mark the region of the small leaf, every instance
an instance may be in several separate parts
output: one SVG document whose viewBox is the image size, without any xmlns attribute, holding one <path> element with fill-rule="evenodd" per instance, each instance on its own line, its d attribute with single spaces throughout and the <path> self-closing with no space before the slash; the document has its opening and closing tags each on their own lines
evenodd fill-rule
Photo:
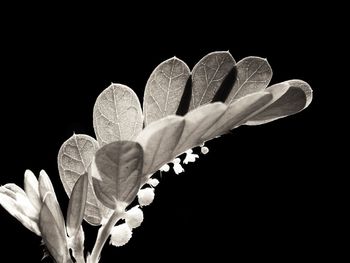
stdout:
<svg viewBox="0 0 350 263">
<path fill-rule="evenodd" d="M 190 75 L 190 71 L 187 65 L 182 61 L 175 57 L 163 62 L 155 68 L 148 80 L 145 90 L 143 105 L 145 120 L 145 125 L 148 125 L 152 122 L 167 116 L 175 114 L 179 106 L 187 82 Z"/>
<path fill-rule="evenodd" d="M 38 181 L 34 174 L 29 170 L 27 170 L 25 171 L 24 180 L 24 186 L 25 192 L 28 197 L 28 198 L 36 209 L 39 211 L 41 208 L 41 201 L 39 191 Z"/>
<path fill-rule="evenodd" d="M 50 179 L 44 170 L 41 170 L 39 176 L 39 180 L 38 178 L 40 196 L 43 203 L 45 199 L 46 200 L 51 212 L 55 219 L 57 224 L 64 232 L 65 234 L 65 224 L 61 209 L 58 203 L 56 195 L 52 184 Z"/>
<path fill-rule="evenodd" d="M 136 196 L 139 190 L 142 173 L 143 159 L 143 152 L 142 148 L 138 143 L 130 141 L 118 141 L 105 145 L 97 151 L 93 165 L 96 165 L 97 171 L 92 176 L 95 192 L 99 200 L 107 207 L 114 210 L 130 204 Z"/>
<path fill-rule="evenodd" d="M 70 196 L 73 188 L 79 177 L 89 171 L 89 168 L 93 158 L 98 148 L 98 144 L 96 140 L 89 136 L 85 135 L 74 135 L 63 143 L 59 151 L 58 158 L 58 165 L 60 177 L 67 195 Z M 92 181 L 89 179 L 87 199 L 84 218 L 90 225 L 99 225 L 103 217 L 104 217 L 109 213 L 108 209 L 101 204 L 96 197 L 92 185 Z"/>
<path fill-rule="evenodd" d="M 249 94 L 257 92 L 262 91 L 267 87 L 272 77 L 272 70 L 267 60 L 259 57 L 250 56 L 243 59 L 237 63 L 237 79 L 234 86 L 231 91 L 226 101 L 227 105 L 231 103 L 235 100 L 245 96 Z"/>
<path fill-rule="evenodd" d="M 14 217 L 20 222 L 28 229 L 35 233 L 39 236 L 41 235 L 38 226 L 37 222 L 38 218 L 38 211 L 34 210 L 34 206 L 32 209 L 28 199 L 28 201 L 24 203 L 22 202 L 19 203 L 16 199 L 16 195 L 23 193 L 18 193 L 6 188 L 11 184 L 7 184 L 0 187 L 0 205 L 10 214 Z M 24 201 L 23 197 L 26 198 L 25 196 L 22 196 L 21 200 Z M 33 216 L 36 212 L 36 218 Z"/>
<path fill-rule="evenodd" d="M 234 67 L 236 62 L 229 52 L 220 51 L 218 52 L 213 52 L 208 54 L 199 61 L 195 66 L 192 71 L 192 100 L 190 109 L 194 109 L 201 105 L 206 104 L 211 102 L 225 78 Z"/>
<path fill-rule="evenodd" d="M 142 112 L 139 100 L 137 96 L 132 89 L 124 85 L 118 84 L 112 84 L 99 95 L 94 106 L 93 115 L 93 123 L 96 136 L 100 146 L 119 140 L 132 140 L 142 129 L 143 122 L 142 117 Z"/>
<path fill-rule="evenodd" d="M 223 115 L 215 123 L 212 127 L 210 127 L 202 137 L 201 140 L 206 141 L 214 138 L 228 132 L 230 130 L 242 124 L 253 115 L 264 109 L 264 108 L 272 99 L 272 95 L 267 92 L 261 92 L 248 95 L 235 101 L 236 102 L 231 103 Z"/>
<path fill-rule="evenodd" d="M 70 198 L 67 213 L 67 231 L 69 236 L 71 237 L 75 236 L 81 225 L 84 215 L 87 197 L 88 183 L 88 173 L 84 173 L 86 174 L 81 175 L 74 186 Z"/>
<path fill-rule="evenodd" d="M 144 151 L 144 156 L 143 175 L 146 176 L 153 174 L 155 172 L 162 166 L 166 163 L 171 161 L 174 157 L 173 153 L 182 133 L 184 126 L 185 122 L 183 117 L 177 116 L 169 116 L 151 124 L 144 129 L 135 140 L 140 143 Z"/>
<path fill-rule="evenodd" d="M 271 93 L 273 95 L 273 99 L 268 107 L 258 114 L 248 120 L 247 125 L 258 125 L 270 122 L 299 112 L 305 108 L 311 103 L 312 99 L 312 90 L 310 86 L 305 82 L 300 80 L 290 80 L 280 83 L 276 84 L 266 89 L 266 91 Z"/>
<path fill-rule="evenodd" d="M 223 115 L 227 108 L 226 104 L 218 102 L 212 103 L 201 106 L 191 111 L 184 116 L 185 121 L 185 125 L 179 141 L 174 151 L 174 155 L 176 156 L 186 151 L 187 150 L 199 145 L 202 143 L 201 138 L 206 131 L 216 123 L 217 120 Z"/>
<path fill-rule="evenodd" d="M 66 239 L 64 226 L 58 225 L 54 214 L 52 204 L 56 201 L 52 194 L 49 192 L 45 197 L 40 213 L 39 220 L 39 226 L 42 236 L 43 240 L 49 251 L 57 263 L 61 263 L 72 262 L 68 260 L 70 258 L 67 245 L 67 239 Z"/>
</svg>

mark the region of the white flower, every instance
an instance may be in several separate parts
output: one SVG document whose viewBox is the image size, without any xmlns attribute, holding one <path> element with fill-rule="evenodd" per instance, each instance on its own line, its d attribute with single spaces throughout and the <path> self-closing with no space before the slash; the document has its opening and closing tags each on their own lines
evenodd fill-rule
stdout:
<svg viewBox="0 0 350 263">
<path fill-rule="evenodd" d="M 131 239 L 132 235 L 132 231 L 129 226 L 125 223 L 122 224 L 114 227 L 113 228 L 111 232 L 110 244 L 111 244 L 117 247 L 125 245 Z"/>
<path fill-rule="evenodd" d="M 201 149 L 201 153 L 205 155 L 205 153 L 206 155 L 209 151 L 208 147 L 202 146 Z"/>
<path fill-rule="evenodd" d="M 162 172 L 168 172 L 170 170 L 170 166 L 168 164 L 164 164 L 159 170 Z"/>
<path fill-rule="evenodd" d="M 147 182 L 147 184 L 148 184 L 153 187 L 155 187 L 159 184 L 159 180 L 154 178 L 150 178 Z"/>
<path fill-rule="evenodd" d="M 141 225 L 142 222 L 144 218 L 143 212 L 137 205 L 126 212 L 125 216 L 125 220 L 129 227 L 132 228 L 136 228 Z"/>
<path fill-rule="evenodd" d="M 154 193 L 154 189 L 152 188 L 147 188 L 139 190 L 138 195 L 137 193 L 139 204 L 142 206 L 146 206 L 152 203 L 154 199 L 155 194 Z"/>
<path fill-rule="evenodd" d="M 180 174 L 180 173 L 184 172 L 184 170 L 180 163 L 181 162 L 180 158 L 176 158 L 172 161 L 173 165 L 173 169 L 176 174 Z"/>
<path fill-rule="evenodd" d="M 193 154 L 193 150 L 191 149 L 190 149 L 185 152 L 186 154 L 186 156 L 183 162 L 184 164 L 188 164 L 190 162 L 195 162 L 196 158 L 200 158 L 199 157 L 197 154 Z"/>
</svg>

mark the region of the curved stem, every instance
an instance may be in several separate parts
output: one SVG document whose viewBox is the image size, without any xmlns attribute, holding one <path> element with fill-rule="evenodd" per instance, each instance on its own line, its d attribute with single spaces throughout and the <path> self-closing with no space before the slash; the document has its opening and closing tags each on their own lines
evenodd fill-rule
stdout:
<svg viewBox="0 0 350 263">
<path fill-rule="evenodd" d="M 114 212 L 109 219 L 106 224 L 102 225 L 98 232 L 97 238 L 94 247 L 90 256 L 89 263 L 98 263 L 102 249 L 110 234 L 114 226 L 119 220 L 123 216 L 123 212 L 118 211 L 114 211 Z"/>
</svg>

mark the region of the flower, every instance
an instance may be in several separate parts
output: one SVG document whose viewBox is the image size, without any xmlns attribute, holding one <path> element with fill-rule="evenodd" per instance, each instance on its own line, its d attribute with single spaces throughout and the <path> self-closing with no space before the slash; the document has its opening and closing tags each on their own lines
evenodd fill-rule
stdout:
<svg viewBox="0 0 350 263">
<path fill-rule="evenodd" d="M 126 212 L 125 216 L 125 220 L 127 224 L 130 228 L 136 228 L 140 226 L 144 218 L 143 211 L 138 207 L 140 206 L 135 206 Z"/>
<path fill-rule="evenodd" d="M 137 193 L 139 204 L 142 206 L 146 206 L 152 203 L 154 199 L 155 194 L 154 193 L 154 189 L 152 188 L 145 188 L 140 190 L 139 189 L 138 195 Z"/>
<path fill-rule="evenodd" d="M 153 187 L 155 187 L 159 184 L 159 180 L 154 178 L 150 178 L 147 182 L 147 184 L 148 184 Z"/>
<path fill-rule="evenodd" d="M 111 232 L 110 244 L 111 244 L 117 247 L 125 245 L 130 240 L 132 236 L 132 232 L 129 226 L 125 223 L 118 225 L 113 227 L 112 231 Z"/>
<path fill-rule="evenodd" d="M 173 165 L 173 169 L 176 174 L 180 174 L 180 173 L 184 172 L 184 170 L 180 163 L 181 162 L 180 158 L 176 158 L 172 161 Z"/>
<path fill-rule="evenodd" d="M 193 150 L 191 149 L 190 149 L 185 152 L 186 154 L 186 156 L 184 160 L 183 161 L 184 164 L 188 164 L 190 162 L 195 162 L 195 159 L 200 157 L 196 154 L 193 154 Z"/>
<path fill-rule="evenodd" d="M 170 170 L 170 166 L 168 164 L 164 164 L 159 170 L 159 171 L 164 172 L 168 172 Z"/>
</svg>

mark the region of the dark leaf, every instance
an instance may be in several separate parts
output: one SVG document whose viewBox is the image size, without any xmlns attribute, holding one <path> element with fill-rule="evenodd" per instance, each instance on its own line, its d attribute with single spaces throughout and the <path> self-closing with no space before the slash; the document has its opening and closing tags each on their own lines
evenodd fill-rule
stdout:
<svg viewBox="0 0 350 263">
<path fill-rule="evenodd" d="M 99 149 L 96 154 L 92 169 L 92 176 L 95 193 L 99 200 L 106 206 L 111 209 L 116 210 L 118 206 L 122 207 L 130 204 L 134 199 L 140 187 L 142 174 L 143 160 L 143 149 L 138 143 L 130 141 L 118 141 L 106 145 Z"/>
<path fill-rule="evenodd" d="M 305 108 L 311 103 L 312 99 L 312 90 L 310 86 L 305 82 L 300 80 L 291 80 L 276 84 L 266 89 L 266 91 L 271 93 L 273 95 L 273 99 L 268 107 L 258 114 L 254 116 L 248 120 L 247 125 L 257 125 L 267 123 L 299 112 Z"/>
<path fill-rule="evenodd" d="M 67 232 L 70 237 L 74 237 L 79 229 L 81 225 L 84 215 L 87 197 L 88 187 L 88 173 L 84 173 L 86 174 L 81 175 L 75 184 L 72 191 L 69 202 L 68 206 L 67 215 Z"/>
</svg>

